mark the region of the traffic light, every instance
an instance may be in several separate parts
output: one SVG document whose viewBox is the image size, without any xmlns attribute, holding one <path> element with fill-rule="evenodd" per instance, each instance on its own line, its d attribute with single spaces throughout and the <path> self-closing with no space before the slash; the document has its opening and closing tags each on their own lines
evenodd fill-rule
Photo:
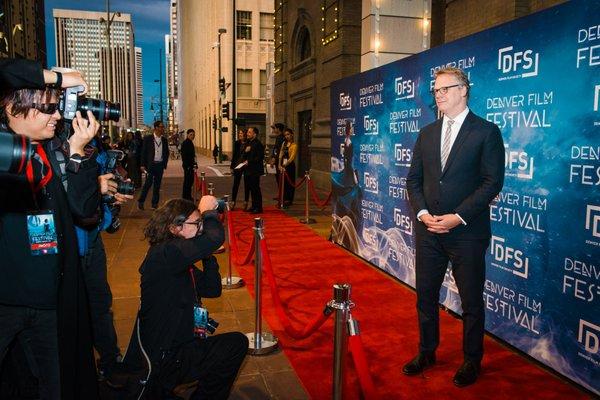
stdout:
<svg viewBox="0 0 600 400">
<path fill-rule="evenodd" d="M 225 78 L 221 77 L 219 80 L 219 90 L 221 95 L 224 95 L 226 91 L 226 83 Z"/>
<path fill-rule="evenodd" d="M 230 119 L 229 110 L 229 104 L 228 102 L 224 104 L 222 104 L 222 112 L 221 114 L 222 118 Z"/>
</svg>

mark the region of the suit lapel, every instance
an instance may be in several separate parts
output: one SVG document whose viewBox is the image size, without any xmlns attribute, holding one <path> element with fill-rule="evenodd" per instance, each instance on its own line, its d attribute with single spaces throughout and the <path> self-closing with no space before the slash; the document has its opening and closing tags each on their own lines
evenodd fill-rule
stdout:
<svg viewBox="0 0 600 400">
<path fill-rule="evenodd" d="M 471 126 L 473 122 L 473 115 L 472 111 L 469 111 L 453 144 L 444 169 L 441 174 L 442 177 L 450 167 L 452 163 L 460 149 L 462 145 L 471 132 Z M 440 169 L 441 167 L 441 159 L 440 161 Z"/>
</svg>

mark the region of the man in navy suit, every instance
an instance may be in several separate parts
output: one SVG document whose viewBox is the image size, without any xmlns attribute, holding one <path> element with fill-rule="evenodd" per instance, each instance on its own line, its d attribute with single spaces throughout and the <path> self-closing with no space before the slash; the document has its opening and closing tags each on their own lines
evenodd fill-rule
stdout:
<svg viewBox="0 0 600 400">
<path fill-rule="evenodd" d="M 460 387 L 474 383 L 479 375 L 482 356 L 485 312 L 483 298 L 483 287 L 485 279 L 485 254 L 491 235 L 489 212 L 489 205 L 502 189 L 504 176 L 504 148 L 501 134 L 497 126 L 477 116 L 467 108 L 470 86 L 469 79 L 461 69 L 447 68 L 437 72 L 433 92 L 437 107 L 444 116 L 421 130 L 413 151 L 413 160 L 407 178 L 407 187 L 411 205 L 419 221 L 416 225 L 416 285 L 420 340 L 418 355 L 402 368 L 405 375 L 417 375 L 435 363 L 435 351 L 439 343 L 439 321 L 438 310 L 439 292 L 449 260 L 452 265 L 452 272 L 459 291 L 463 313 L 463 343 L 464 361 L 454 377 L 454 384 Z"/>
<path fill-rule="evenodd" d="M 154 121 L 154 134 L 144 137 L 142 146 L 141 165 L 140 169 L 147 174 L 138 202 L 138 209 L 144 210 L 144 203 L 149 190 L 153 185 L 152 204 L 152 208 L 155 209 L 158 207 L 159 199 L 159 193 L 163 174 L 167 166 L 169 156 L 169 152 L 167 139 L 163 137 L 164 131 L 164 126 L 162 121 Z"/>
</svg>

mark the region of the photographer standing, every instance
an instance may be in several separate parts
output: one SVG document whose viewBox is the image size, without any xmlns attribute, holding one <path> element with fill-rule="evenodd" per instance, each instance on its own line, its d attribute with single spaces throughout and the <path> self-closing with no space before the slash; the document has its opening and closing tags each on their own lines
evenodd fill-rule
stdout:
<svg viewBox="0 0 600 400">
<path fill-rule="evenodd" d="M 0 126 L 2 130 L 25 136 L 31 141 L 34 153 L 27 167 L 26 176 L 0 174 L 0 297 L 0 360 L 4 358 L 8 346 L 16 338 L 34 358 L 41 399 L 97 399 L 97 392 L 86 297 L 79 269 L 79 260 L 73 218 L 86 218 L 94 215 L 98 207 L 99 193 L 96 162 L 86 157 L 84 147 L 93 137 L 100 125 L 89 111 L 85 120 L 78 111 L 73 123 L 74 133 L 65 144 L 55 137 L 56 126 L 61 117 L 58 111 L 59 88 L 65 85 L 79 85 L 84 83 L 79 73 L 61 74 L 43 70 L 39 64 L 25 60 L 4 60 L 0 65 L 0 81 L 2 88 L 0 95 Z M 68 160 L 65 177 L 69 190 L 65 192 L 54 151 L 64 145 L 68 148 Z M 44 82 L 53 84 L 56 88 L 45 87 Z"/>
<path fill-rule="evenodd" d="M 141 343 L 151 362 L 151 391 L 149 398 L 171 398 L 173 387 L 198 380 L 198 387 L 189 399 L 226 399 L 248 348 L 248 338 L 238 331 L 207 337 L 207 330 L 211 331 L 215 324 L 208 316 L 208 311 L 202 307 L 201 297 L 218 297 L 221 293 L 221 280 L 216 259 L 212 254 L 224 242 L 224 229 L 217 216 L 217 200 L 211 196 L 203 196 L 198 207 L 192 202 L 182 199 L 171 199 L 155 212 L 146 226 L 144 233 L 150 244 L 150 248 L 140 269 L 141 277 L 141 307 L 139 315 Z M 193 264 L 202 260 L 203 269 L 199 270 Z M 204 316 L 204 324 L 199 323 L 198 316 Z"/>
</svg>

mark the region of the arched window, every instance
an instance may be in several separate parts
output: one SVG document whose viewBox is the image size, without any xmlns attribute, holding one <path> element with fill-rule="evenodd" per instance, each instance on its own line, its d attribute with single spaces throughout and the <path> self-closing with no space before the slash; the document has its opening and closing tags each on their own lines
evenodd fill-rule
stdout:
<svg viewBox="0 0 600 400">
<path fill-rule="evenodd" d="M 297 63 L 299 63 L 310 58 L 312 55 L 312 50 L 310 34 L 307 28 L 303 26 L 298 34 L 296 58 Z"/>
</svg>

